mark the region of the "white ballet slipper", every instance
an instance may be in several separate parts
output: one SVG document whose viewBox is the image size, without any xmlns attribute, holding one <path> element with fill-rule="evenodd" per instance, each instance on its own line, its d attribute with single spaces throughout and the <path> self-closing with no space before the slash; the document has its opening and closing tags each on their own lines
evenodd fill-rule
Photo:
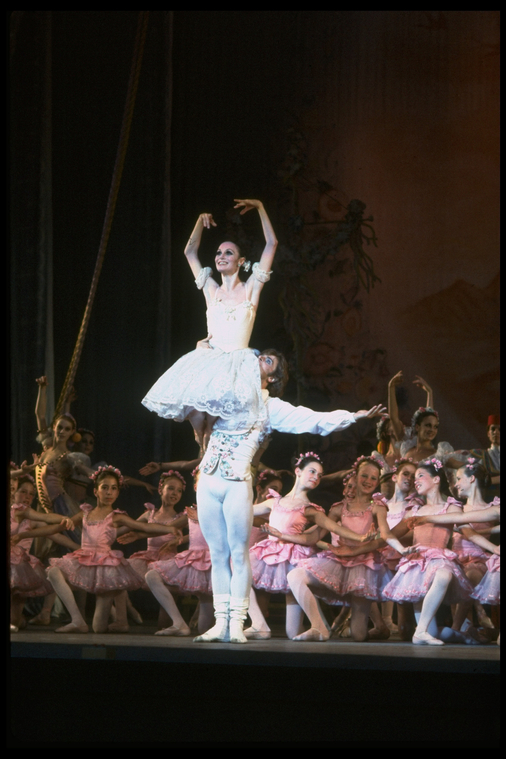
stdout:
<svg viewBox="0 0 506 759">
<path fill-rule="evenodd" d="M 15 633 L 19 632 L 19 628 L 16 625 L 10 624 L 10 631 L 11 633 Z"/>
<path fill-rule="evenodd" d="M 249 640 L 256 640 L 271 639 L 271 630 L 259 630 L 253 626 L 244 630 L 244 636 Z"/>
<path fill-rule="evenodd" d="M 230 615 L 229 626 L 230 642 L 243 644 L 247 642 L 247 639 L 244 634 L 243 630 L 244 622 L 246 618 L 249 605 L 249 596 L 245 598 L 240 598 L 230 597 Z"/>
<path fill-rule="evenodd" d="M 422 632 L 420 633 L 415 633 L 413 636 L 412 641 L 414 645 L 422 645 L 441 646 L 445 645 L 443 641 L 435 638 L 427 632 Z"/>
<path fill-rule="evenodd" d="M 215 614 L 215 625 L 208 631 L 194 638 L 194 642 L 227 642 L 229 639 L 229 616 L 230 596 L 226 594 L 213 595 L 213 602 Z"/>
</svg>

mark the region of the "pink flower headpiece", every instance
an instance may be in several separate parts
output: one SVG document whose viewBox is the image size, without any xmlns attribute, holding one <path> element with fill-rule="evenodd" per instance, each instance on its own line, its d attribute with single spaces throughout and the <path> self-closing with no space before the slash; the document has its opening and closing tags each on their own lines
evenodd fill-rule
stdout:
<svg viewBox="0 0 506 759">
<path fill-rule="evenodd" d="M 465 468 L 470 470 L 474 469 L 474 467 L 477 461 L 477 459 L 473 457 L 468 457 L 465 466 Z"/>
<path fill-rule="evenodd" d="M 347 484 L 349 480 L 353 477 L 356 477 L 356 471 L 349 471 L 343 478 L 343 486 Z"/>
<path fill-rule="evenodd" d="M 257 479 L 257 484 L 260 484 L 270 475 L 278 476 L 276 471 L 271 469 L 264 469 L 258 474 Z"/>
<path fill-rule="evenodd" d="M 411 427 L 412 425 L 413 429 L 418 422 L 419 417 L 423 414 L 435 416 L 439 421 L 439 416 L 438 412 L 434 409 L 430 407 L 419 407 L 415 412 L 412 418 Z"/>
<path fill-rule="evenodd" d="M 433 457 L 433 458 L 426 459 L 418 464 L 421 466 L 426 465 L 432 465 L 436 471 L 438 471 L 443 468 L 443 465 L 439 459 Z"/>
<path fill-rule="evenodd" d="M 15 462 L 11 461 L 10 462 L 10 469 L 16 470 L 20 468 L 18 466 Z"/>
<path fill-rule="evenodd" d="M 28 474 L 24 474 L 18 479 L 27 479 L 34 485 L 35 485 L 35 481 L 34 477 L 27 473 Z"/>
<path fill-rule="evenodd" d="M 90 478 L 95 484 L 100 474 L 109 474 L 117 476 L 120 486 L 123 485 L 124 479 L 119 469 L 118 469 L 110 465 L 108 466 L 102 466 L 97 469 L 94 473 L 90 475 Z"/>
<path fill-rule="evenodd" d="M 184 491 L 186 487 L 186 482 L 184 478 L 181 473 L 175 470 L 169 470 L 168 472 L 164 472 L 160 477 L 158 488 L 158 492 L 161 494 L 162 490 L 166 480 L 171 477 L 175 477 L 179 479 L 183 486 Z"/>
<path fill-rule="evenodd" d="M 377 468 L 381 470 L 381 466 L 377 460 L 374 457 L 362 455 L 356 460 L 352 466 L 352 469 L 354 469 L 356 474 L 360 465 L 365 462 L 370 463 L 377 467 Z"/>
<path fill-rule="evenodd" d="M 322 465 L 322 461 L 319 455 L 314 452 L 308 451 L 309 452 L 301 453 L 295 463 L 295 468 L 299 467 L 303 460 L 309 458 L 313 458 L 317 460 Z"/>
</svg>

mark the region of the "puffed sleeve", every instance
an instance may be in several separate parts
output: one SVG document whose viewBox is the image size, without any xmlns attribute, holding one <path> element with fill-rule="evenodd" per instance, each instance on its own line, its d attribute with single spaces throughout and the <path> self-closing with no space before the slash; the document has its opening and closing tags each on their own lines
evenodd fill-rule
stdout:
<svg viewBox="0 0 506 759">
<path fill-rule="evenodd" d="M 270 280 L 271 275 L 273 271 L 266 271 L 260 268 L 259 262 L 253 264 L 252 270 L 252 274 L 256 279 L 262 283 L 265 283 Z"/>
<path fill-rule="evenodd" d="M 195 280 L 195 283 L 198 289 L 202 289 L 205 285 L 208 279 L 212 274 L 212 269 L 209 267 L 203 267 L 200 271 Z"/>
</svg>

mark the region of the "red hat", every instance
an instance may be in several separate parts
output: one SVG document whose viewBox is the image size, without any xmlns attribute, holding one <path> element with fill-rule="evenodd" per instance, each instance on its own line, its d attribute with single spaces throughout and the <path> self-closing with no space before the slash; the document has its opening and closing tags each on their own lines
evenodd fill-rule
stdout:
<svg viewBox="0 0 506 759">
<path fill-rule="evenodd" d="M 488 418 L 487 427 L 489 427 L 492 425 L 500 425 L 500 415 L 489 415 Z"/>
</svg>

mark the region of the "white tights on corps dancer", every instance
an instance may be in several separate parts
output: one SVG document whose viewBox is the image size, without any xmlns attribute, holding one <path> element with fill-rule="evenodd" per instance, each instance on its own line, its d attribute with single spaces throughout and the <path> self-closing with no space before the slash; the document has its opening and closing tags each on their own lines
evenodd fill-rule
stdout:
<svg viewBox="0 0 506 759">
<path fill-rule="evenodd" d="M 197 498 L 199 521 L 204 536 L 209 546 L 211 557 L 213 594 L 218 595 L 228 595 L 232 597 L 244 599 L 249 597 L 252 576 L 249 555 L 249 539 L 253 521 L 253 493 L 250 481 L 234 481 L 226 480 L 217 475 L 207 475 L 201 472 L 197 488 Z"/>
</svg>

